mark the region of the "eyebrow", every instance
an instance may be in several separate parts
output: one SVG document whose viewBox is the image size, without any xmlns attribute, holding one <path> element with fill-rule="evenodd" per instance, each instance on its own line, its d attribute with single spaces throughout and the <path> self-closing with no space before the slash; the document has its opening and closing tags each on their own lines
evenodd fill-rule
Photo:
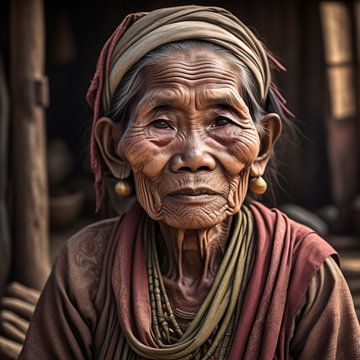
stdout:
<svg viewBox="0 0 360 360">
<path fill-rule="evenodd" d="M 225 95 L 221 94 L 220 91 L 213 89 L 209 89 L 207 92 L 207 99 L 210 103 L 215 106 L 220 106 L 232 112 L 235 112 L 239 117 L 243 118 L 247 118 L 249 115 L 249 110 L 246 108 L 244 108 L 245 102 L 241 99 L 240 95 L 232 93 L 234 92 L 227 91 Z"/>
<path fill-rule="evenodd" d="M 136 108 L 136 113 L 138 113 L 140 109 L 143 111 L 148 112 L 152 111 L 152 110 L 167 106 L 176 108 L 180 108 L 184 106 L 183 102 L 179 100 L 179 96 L 176 95 L 176 92 L 180 91 L 180 89 L 172 88 L 166 88 L 168 95 L 164 94 L 164 88 L 157 88 L 151 91 L 147 96 L 143 97 L 139 103 Z"/>
<path fill-rule="evenodd" d="M 163 107 L 178 108 L 182 108 L 187 105 L 182 101 L 178 95 L 181 91 L 181 89 L 171 87 L 173 88 L 166 88 L 166 93 L 164 93 L 164 88 L 156 88 L 150 91 L 150 94 L 143 98 L 136 108 L 136 113 L 138 113 L 140 109 L 145 112 L 149 112 Z M 212 106 L 220 106 L 226 110 L 234 113 L 241 118 L 248 118 L 249 114 L 248 109 L 244 107 L 245 103 L 241 99 L 240 95 L 235 94 L 228 90 L 225 95 L 219 89 L 205 89 L 206 99 Z"/>
</svg>

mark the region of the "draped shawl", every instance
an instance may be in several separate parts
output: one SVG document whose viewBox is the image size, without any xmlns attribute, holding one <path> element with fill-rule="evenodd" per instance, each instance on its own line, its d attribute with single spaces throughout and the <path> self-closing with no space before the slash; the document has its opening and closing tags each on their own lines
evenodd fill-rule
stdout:
<svg viewBox="0 0 360 360">
<path fill-rule="evenodd" d="M 336 253 L 332 247 L 312 230 L 289 219 L 282 213 L 275 209 L 270 210 L 259 203 L 253 203 L 250 207 L 255 224 L 253 268 L 249 278 L 240 316 L 228 357 L 229 360 L 244 359 L 272 360 L 273 358 L 289 359 L 289 348 L 292 335 L 294 318 L 304 297 L 308 284 L 323 262 L 325 258 Z M 116 317 L 116 323 L 112 331 L 111 339 L 107 346 L 106 359 L 116 358 L 126 340 L 124 334 L 131 333 L 145 345 L 153 346 L 154 342 L 151 336 L 151 309 L 149 301 L 146 266 L 141 229 L 144 216 L 143 210 L 136 205 L 122 220 L 115 231 L 106 256 L 109 260 L 103 270 L 102 284 L 107 284 L 99 291 L 97 301 L 104 302 L 98 334 L 94 338 L 104 339 L 106 325 Z M 114 300 L 116 304 L 116 311 L 110 310 Z M 97 346 L 103 347 L 102 339 Z"/>
<path fill-rule="evenodd" d="M 100 359 L 121 359 L 122 348 L 127 341 L 124 335 L 130 331 L 145 344 L 151 344 L 148 295 L 146 264 L 141 226 L 146 214 L 137 204 L 115 225 L 114 221 L 93 225 L 85 229 L 71 239 L 60 253 L 34 313 L 24 347 L 19 359 L 33 360 L 62 359 Z M 254 218 L 254 258 L 236 329 L 227 359 L 261 360 L 290 359 L 290 343 L 293 337 L 295 319 L 306 299 L 305 295 L 312 279 L 328 256 L 336 254 L 329 244 L 310 229 L 291 220 L 278 210 L 269 209 L 258 203 L 252 203 L 250 209 Z M 347 359 L 359 351 L 357 335 L 359 328 L 351 301 L 349 289 L 338 295 L 347 305 L 339 310 L 338 306 L 329 310 L 339 312 L 339 318 L 327 315 L 329 331 L 334 331 L 334 336 L 324 335 L 322 339 L 342 359 Z M 341 349 L 336 342 L 341 338 Z M 109 323 L 114 325 L 109 333 Z M 105 346 L 107 353 L 101 354 Z"/>
</svg>

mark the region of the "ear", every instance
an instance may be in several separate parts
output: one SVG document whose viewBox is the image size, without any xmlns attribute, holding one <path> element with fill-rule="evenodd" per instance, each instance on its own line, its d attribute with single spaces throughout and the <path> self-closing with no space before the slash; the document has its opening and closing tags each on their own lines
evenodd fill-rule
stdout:
<svg viewBox="0 0 360 360">
<path fill-rule="evenodd" d="M 272 151 L 274 145 L 281 133 L 282 129 L 282 123 L 281 119 L 278 114 L 274 113 L 269 113 L 263 118 L 261 122 L 262 130 L 260 134 L 260 138 L 261 142 L 259 154 L 251 166 L 250 173 L 251 176 L 254 177 L 262 176 L 264 174 L 266 166 L 270 158 Z"/>
<path fill-rule="evenodd" d="M 123 157 L 121 152 L 120 137 L 121 139 L 120 129 L 119 125 L 113 122 L 110 118 L 102 117 L 97 122 L 95 126 L 94 133 L 96 142 L 99 149 L 101 153 L 102 157 L 108 168 L 114 177 L 118 179 L 124 179 L 131 175 L 131 168 L 127 161 Z"/>
</svg>

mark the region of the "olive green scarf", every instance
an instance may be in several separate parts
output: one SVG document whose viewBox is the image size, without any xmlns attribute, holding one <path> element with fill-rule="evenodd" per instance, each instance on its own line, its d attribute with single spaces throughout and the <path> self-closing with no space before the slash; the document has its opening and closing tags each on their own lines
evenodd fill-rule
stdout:
<svg viewBox="0 0 360 360">
<path fill-rule="evenodd" d="M 217 359 L 225 359 L 229 349 L 237 322 L 249 276 L 251 271 L 253 255 L 253 222 L 251 212 L 244 206 L 239 213 L 234 216 L 232 235 L 221 263 L 210 290 L 198 312 L 184 331 L 177 321 L 176 317 L 167 297 L 160 270 L 156 245 L 156 222 L 146 217 L 143 225 L 143 241 L 145 248 L 149 286 L 148 290 L 150 294 L 152 321 L 150 337 L 154 339 L 157 347 L 152 347 L 140 341 L 131 331 L 121 336 L 123 342 L 121 359 L 135 359 L 139 356 L 144 358 L 169 360 L 174 359 L 209 359 L 212 355 Z M 111 338 L 112 330 L 117 320 L 116 308 L 114 304 L 112 321 L 109 325 L 107 339 Z M 108 340 L 105 340 L 100 358 L 105 358 L 106 349 Z"/>
</svg>

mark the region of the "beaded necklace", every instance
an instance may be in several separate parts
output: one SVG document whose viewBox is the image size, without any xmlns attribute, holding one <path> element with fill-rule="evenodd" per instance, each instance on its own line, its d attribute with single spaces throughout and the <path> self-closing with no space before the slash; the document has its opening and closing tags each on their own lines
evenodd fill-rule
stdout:
<svg viewBox="0 0 360 360">
<path fill-rule="evenodd" d="M 252 215 L 246 207 L 242 207 L 241 211 L 234 216 L 234 230 L 221 264 L 216 275 L 212 286 L 197 314 L 186 313 L 178 309 L 173 310 L 168 298 L 161 273 L 156 245 L 156 223 L 148 218 L 144 225 L 147 237 L 144 230 L 144 243 L 147 260 L 148 279 L 152 313 L 152 329 L 155 340 L 160 349 L 164 349 L 162 357 L 157 351 L 157 359 L 199 359 L 204 360 L 209 359 L 212 355 L 217 359 L 226 359 L 241 308 L 244 292 L 251 269 L 253 249 L 252 243 L 253 231 Z M 180 319 L 191 320 L 186 327 L 180 323 Z M 152 354 L 148 354 L 150 359 Z"/>
</svg>

